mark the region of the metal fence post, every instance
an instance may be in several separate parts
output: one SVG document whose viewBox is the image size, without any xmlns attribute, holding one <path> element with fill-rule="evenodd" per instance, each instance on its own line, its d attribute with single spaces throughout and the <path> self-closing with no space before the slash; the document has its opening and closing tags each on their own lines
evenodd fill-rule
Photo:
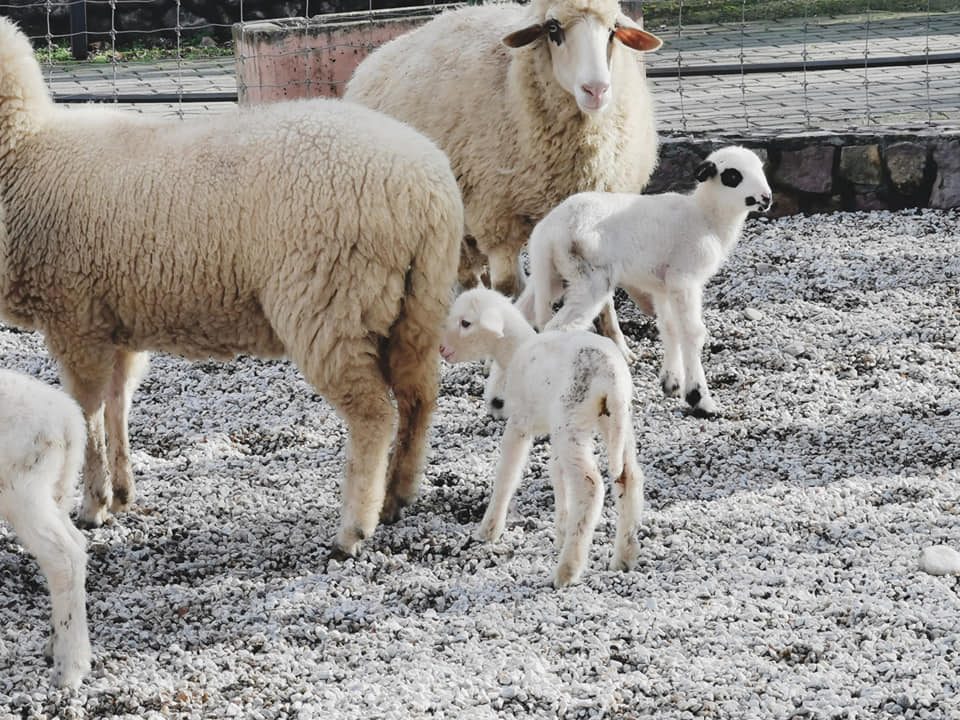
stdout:
<svg viewBox="0 0 960 720">
<path fill-rule="evenodd" d="M 70 17 L 71 49 L 72 57 L 76 60 L 86 60 L 88 47 L 86 4 L 86 0 L 73 0 L 70 4 Z"/>
</svg>

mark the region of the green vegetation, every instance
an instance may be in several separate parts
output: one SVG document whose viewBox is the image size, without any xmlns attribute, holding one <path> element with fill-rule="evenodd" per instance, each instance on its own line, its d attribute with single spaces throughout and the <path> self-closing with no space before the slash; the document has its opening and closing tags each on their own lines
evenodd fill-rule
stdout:
<svg viewBox="0 0 960 720">
<path fill-rule="evenodd" d="M 116 60 L 127 62 L 152 62 L 177 58 L 177 47 L 148 46 L 140 41 L 124 46 L 116 45 Z M 183 59 L 191 60 L 233 56 L 232 44 L 204 44 L 192 38 L 181 46 L 180 55 Z M 55 44 L 51 47 L 36 47 L 35 52 L 37 59 L 42 63 L 56 63 L 73 62 L 70 45 Z M 95 63 L 110 63 L 113 53 L 109 43 L 98 42 L 92 44 L 87 61 Z"/>
<path fill-rule="evenodd" d="M 781 20 L 808 17 L 832 17 L 870 12 L 926 12 L 928 8 L 933 12 L 960 11 L 960 0 L 873 0 L 741 0 L 685 0 L 682 4 L 682 20 L 684 24 L 705 24 L 739 22 L 745 17 L 749 20 Z M 644 0 L 643 5 L 644 21 L 647 26 L 664 25 L 676 25 L 681 3 L 677 0 Z"/>
</svg>

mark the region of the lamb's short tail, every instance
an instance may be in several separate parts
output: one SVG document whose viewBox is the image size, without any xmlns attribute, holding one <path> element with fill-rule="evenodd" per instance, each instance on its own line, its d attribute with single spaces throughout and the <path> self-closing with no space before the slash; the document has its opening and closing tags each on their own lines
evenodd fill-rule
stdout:
<svg viewBox="0 0 960 720">
<path fill-rule="evenodd" d="M 607 449 L 610 477 L 619 478 L 624 469 L 625 464 L 629 463 L 633 453 L 633 446 L 634 440 L 630 407 L 632 398 L 628 388 L 625 393 L 621 390 L 607 394 L 605 403 L 606 411 L 609 415 L 608 426 Z"/>
</svg>

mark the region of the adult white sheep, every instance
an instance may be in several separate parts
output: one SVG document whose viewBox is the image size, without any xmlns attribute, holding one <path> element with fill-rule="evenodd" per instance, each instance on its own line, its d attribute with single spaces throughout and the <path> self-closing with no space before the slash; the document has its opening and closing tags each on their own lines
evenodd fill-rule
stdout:
<svg viewBox="0 0 960 720">
<path fill-rule="evenodd" d="M 610 335 L 627 359 L 633 359 L 619 327 L 613 303 L 613 290 L 622 286 L 632 298 L 651 296 L 665 352 L 660 382 L 667 397 L 682 394 L 697 416 L 713 416 L 719 411 L 708 390 L 700 356 L 706 332 L 702 319 L 702 294 L 705 283 L 716 273 L 735 245 L 750 210 L 767 210 L 772 196 L 759 158 L 750 150 L 736 146 L 716 150 L 694 170 L 698 186 L 689 194 L 667 193 L 652 195 L 585 193 L 572 196 L 550 213 L 532 232 L 529 249 L 531 273 L 528 284 L 517 304 L 527 318 L 534 317 L 538 328 L 587 328 L 600 313 L 602 328 Z M 562 295 L 565 303 L 551 321 L 552 303 Z"/>
<path fill-rule="evenodd" d="M 511 296 L 518 291 L 517 258 L 534 224 L 564 198 L 579 191 L 641 191 L 655 167 L 658 144 L 651 99 L 641 58 L 632 51 L 655 51 L 662 41 L 639 28 L 621 12 L 617 0 L 534 0 L 527 6 L 497 3 L 445 12 L 427 24 L 380 47 L 358 66 L 344 96 L 385 112 L 413 125 L 437 142 L 449 156 L 463 194 L 468 236 L 488 258 L 491 286 Z M 478 254 L 468 245 L 461 254 L 461 284 L 479 269 L 463 266 Z"/>
<path fill-rule="evenodd" d="M 237 354 L 291 357 L 311 384 L 338 410 L 349 431 L 338 548 L 351 554 L 374 529 L 381 511 L 389 518 L 415 495 L 424 459 L 426 433 L 437 395 L 437 342 L 454 280 L 463 224 L 462 202 L 447 159 L 435 145 L 411 128 L 367 108 L 331 100 L 284 103 L 223 117 L 191 121 L 153 120 L 106 108 L 67 110 L 52 104 L 28 39 L 7 19 L 0 18 L 0 199 L 7 207 L 8 240 L 0 250 L 0 311 L 16 325 L 43 330 L 49 350 L 61 363 L 65 382 L 85 413 L 88 435 L 82 522 L 99 525 L 109 509 L 125 509 L 134 498 L 126 439 L 126 412 L 141 351 L 161 350 L 189 357 L 230 358 Z M 112 488 L 108 480 L 103 408 L 112 456 Z"/>
<path fill-rule="evenodd" d="M 7 370 L 0 370 L 0 516 L 9 522 L 24 547 L 35 556 L 48 584 L 52 609 L 50 648 L 53 659 L 53 682 L 59 686 L 76 687 L 90 669 L 91 654 L 87 622 L 85 585 L 87 560 L 84 537 L 73 525 L 69 516 L 83 459 L 84 437 L 84 420 L 80 409 L 66 394 L 28 376 Z"/>
<path fill-rule="evenodd" d="M 506 297 L 492 290 L 477 288 L 461 294 L 452 305 L 443 335 L 442 354 L 448 362 L 463 362 L 494 357 L 503 369 L 509 401 L 506 409 L 509 419 L 504 433 L 492 498 L 476 534 L 482 540 L 495 541 L 503 532 L 509 503 L 517 487 L 535 434 L 551 436 L 550 475 L 555 491 L 556 539 L 561 551 L 553 582 L 558 587 L 577 582 L 583 570 L 603 503 L 603 484 L 594 459 L 594 434 L 599 431 L 606 443 L 611 477 L 616 478 L 617 529 L 610 569 L 632 569 L 638 554 L 636 534 L 643 503 L 643 475 L 636 461 L 631 413 L 632 382 L 627 365 L 611 340 L 583 331 L 537 333 Z"/>
</svg>

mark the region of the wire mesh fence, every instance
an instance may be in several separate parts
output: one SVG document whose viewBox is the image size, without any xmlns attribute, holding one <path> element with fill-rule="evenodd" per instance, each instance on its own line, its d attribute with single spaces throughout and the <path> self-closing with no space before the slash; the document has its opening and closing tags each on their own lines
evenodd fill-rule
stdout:
<svg viewBox="0 0 960 720">
<path fill-rule="evenodd" d="M 729 0 L 650 0 L 631 4 L 634 12 L 643 14 L 646 26 L 666 40 L 663 49 L 645 58 L 663 130 L 690 133 L 732 132 L 741 133 L 824 130 L 841 131 L 888 128 L 960 128 L 960 0 L 852 0 Z M 332 41 L 290 51 L 303 55 L 303 68 L 315 68 L 327 57 L 364 54 L 380 41 L 371 18 L 383 5 L 367 0 L 346 0 L 335 5 L 325 0 L 233 0 L 218 3 L 195 0 L 30 0 L 22 2 L 0 1 L 0 11 L 22 22 L 34 41 L 53 93 L 60 102 L 110 101 L 140 110 L 184 115 L 231 110 L 248 82 L 236 68 L 256 59 L 231 47 L 228 37 L 234 23 L 248 24 L 275 16 L 302 16 L 326 24 L 333 22 L 330 11 L 346 8 L 356 11 L 350 19 L 359 29 L 348 42 Z M 348 75 L 316 87 L 332 86 L 335 95 Z M 83 29 L 76 26 L 80 7 L 89 21 Z M 71 59 L 79 47 L 90 56 L 81 62 Z M 364 11 L 370 15 L 369 32 L 364 33 Z"/>
</svg>

